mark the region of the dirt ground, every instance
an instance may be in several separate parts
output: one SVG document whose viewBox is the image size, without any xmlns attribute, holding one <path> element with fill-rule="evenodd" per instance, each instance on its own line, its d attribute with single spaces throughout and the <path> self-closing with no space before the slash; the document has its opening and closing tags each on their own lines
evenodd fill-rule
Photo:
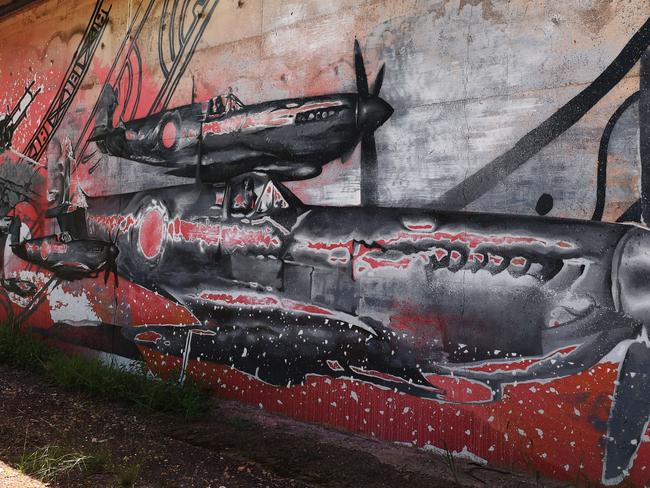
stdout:
<svg viewBox="0 0 650 488">
<path fill-rule="evenodd" d="M 409 447 L 367 439 L 269 414 L 240 404 L 215 400 L 213 408 L 199 421 L 185 423 L 170 416 L 141 414 L 134 409 L 62 390 L 28 374 L 0 366 L 0 488 L 46 486 L 13 470 L 23 455 L 45 446 L 57 446 L 93 457 L 85 472 L 73 470 L 49 483 L 53 487 L 111 487 L 128 486 L 160 488 L 185 487 L 399 487 L 428 488 L 457 486 L 542 487 L 567 486 L 521 474 L 501 472 L 456 459 L 452 466 L 442 457 Z"/>
</svg>

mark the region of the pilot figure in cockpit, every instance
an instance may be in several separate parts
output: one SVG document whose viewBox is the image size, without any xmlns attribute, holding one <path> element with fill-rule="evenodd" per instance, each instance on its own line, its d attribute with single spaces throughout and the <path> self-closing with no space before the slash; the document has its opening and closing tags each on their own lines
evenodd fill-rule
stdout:
<svg viewBox="0 0 650 488">
<path fill-rule="evenodd" d="M 248 214 L 254 210 L 257 199 L 254 189 L 254 182 L 251 176 L 244 178 L 238 190 L 233 195 L 231 209 L 232 215 L 244 215 Z"/>
</svg>

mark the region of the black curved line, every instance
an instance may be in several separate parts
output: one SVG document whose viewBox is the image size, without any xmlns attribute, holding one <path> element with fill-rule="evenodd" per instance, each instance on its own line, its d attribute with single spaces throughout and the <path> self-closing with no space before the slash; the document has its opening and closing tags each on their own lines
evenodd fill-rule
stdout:
<svg viewBox="0 0 650 488">
<path fill-rule="evenodd" d="M 81 73 L 76 75 L 80 79 L 79 82 L 69 95 L 66 104 L 62 103 L 62 96 L 81 53 L 82 49 L 86 49 L 92 58 L 93 57 L 108 23 L 111 6 L 105 11 L 106 15 L 105 20 L 98 32 L 91 36 L 91 32 L 97 15 L 102 7 L 103 0 L 97 0 L 93 13 L 85 30 L 78 46 L 67 69 L 65 76 L 61 82 L 55 95 L 43 116 L 41 121 L 22 152 L 26 154 L 30 154 L 35 160 L 39 160 L 47 148 L 48 145 L 58 129 L 73 99 L 76 95 L 83 79 L 91 67 L 89 62 L 82 68 Z M 47 124 L 51 125 L 45 140 L 35 154 L 31 154 L 30 150 L 36 142 L 41 131 Z M 55 112 L 60 112 L 63 111 L 56 121 L 49 120 Z"/>
<path fill-rule="evenodd" d="M 140 101 L 142 89 L 142 60 L 140 52 L 138 46 L 134 45 L 133 53 L 134 53 L 136 58 L 138 67 L 137 74 L 137 81 L 136 86 L 137 88 L 135 102 L 132 111 L 131 116 L 129 120 L 135 118 Z"/>
<path fill-rule="evenodd" d="M 512 148 L 486 165 L 442 195 L 436 203 L 448 210 L 461 209 L 487 192 L 578 121 L 624 77 L 640 59 L 650 44 L 650 17 L 632 37 L 608 67 L 589 85 L 538 126 L 519 139 Z"/>
<path fill-rule="evenodd" d="M 96 169 L 98 168 L 101 163 L 105 161 L 105 157 L 101 157 L 93 163 L 90 167 L 88 171 L 89 174 L 93 174 Z"/>
<path fill-rule="evenodd" d="M 190 0 L 185 0 L 182 8 L 181 13 L 179 27 L 180 36 L 182 45 L 185 45 L 189 36 L 192 32 L 185 32 L 184 28 L 185 26 L 185 20 L 187 12 L 187 8 L 189 7 Z"/>
<path fill-rule="evenodd" d="M 166 79 L 169 75 L 169 71 L 164 60 L 163 45 L 164 21 L 167 13 L 168 5 L 168 0 L 164 0 L 163 9 L 161 14 L 159 23 L 158 42 L 158 47 L 159 63 L 164 76 Z"/>
<path fill-rule="evenodd" d="M 168 33 L 169 31 L 169 39 L 170 55 L 172 60 L 174 60 L 176 56 L 175 41 L 175 35 L 174 35 L 176 27 L 175 24 L 176 13 L 178 5 L 178 0 L 174 0 L 170 18 Z"/>
<path fill-rule="evenodd" d="M 216 0 L 205 16 L 199 28 L 198 33 L 194 38 L 189 50 L 174 79 L 163 102 L 162 109 L 165 109 L 173 96 L 182 76 L 186 70 L 192 58 L 197 46 L 201 39 L 209 23 L 209 21 L 215 9 L 218 4 L 218 0 Z M 192 26 L 192 33 L 196 25 L 200 22 L 201 16 L 196 16 Z M 205 7 L 204 11 L 208 9 Z M 186 48 L 184 44 L 183 49 Z"/>
<path fill-rule="evenodd" d="M 80 160 L 87 147 L 87 142 L 80 154 L 78 151 L 84 135 L 87 131 L 98 109 L 98 99 L 94 106 L 74 147 L 73 152 Z M 105 78 L 104 84 L 106 84 L 110 78 L 115 68 L 128 39 L 134 26 L 133 21 L 128 27 L 127 32 L 126 32 L 111 66 Z M 137 18 L 138 15 L 143 2 L 141 1 L 138 6 L 134 15 L 133 19 Z M 71 169 L 73 174 L 79 163 L 78 163 Z"/>
<path fill-rule="evenodd" d="M 133 70 L 131 66 L 131 62 L 130 57 L 127 61 L 127 71 L 126 69 L 127 77 L 127 90 L 124 98 L 122 104 L 122 109 L 120 115 L 120 119 L 124 121 L 124 115 L 128 106 L 132 91 L 133 75 Z"/>
<path fill-rule="evenodd" d="M 218 2 L 216 0 L 208 10 L 207 5 L 207 1 L 203 11 L 209 10 L 205 16 L 201 25 L 199 28 L 198 33 L 186 54 L 184 44 L 176 59 L 173 60 L 171 71 L 174 75 L 173 79 L 166 78 L 149 110 L 147 115 L 150 115 L 156 111 L 164 110 L 167 106 L 173 95 L 182 75 L 185 71 L 193 55 L 197 45 L 203 34 Z M 190 27 L 190 35 L 194 34 L 194 30 L 201 22 L 201 16 L 195 16 Z"/>
<path fill-rule="evenodd" d="M 640 198 L 641 202 L 641 220 L 647 224 L 650 222 L 650 52 L 646 51 L 641 58 L 639 65 L 639 83 L 641 95 L 639 101 L 639 151 L 641 167 L 641 194 Z"/>
<path fill-rule="evenodd" d="M 605 206 L 606 197 L 607 177 L 608 151 L 611 135 L 616 124 L 620 118 L 630 106 L 630 105 L 639 100 L 640 92 L 639 90 L 628 97 L 619 107 L 609 119 L 603 131 L 600 141 L 598 156 L 596 192 L 596 199 L 595 208 L 591 220 L 600 221 L 602 218 Z"/>
</svg>

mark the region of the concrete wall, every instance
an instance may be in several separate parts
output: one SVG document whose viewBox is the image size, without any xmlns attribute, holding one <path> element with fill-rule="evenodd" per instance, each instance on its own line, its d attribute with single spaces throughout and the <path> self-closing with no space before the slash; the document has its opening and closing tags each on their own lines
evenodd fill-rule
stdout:
<svg viewBox="0 0 650 488">
<path fill-rule="evenodd" d="M 43 1 L 0 20 L 0 79 L 8 115 L 0 124 L 3 228 L 2 313 L 67 348 L 147 361 L 153 371 L 208 381 L 219 394 L 300 418 L 434 450 L 444 449 L 498 465 L 532 467 L 550 476 L 614 484 L 647 482 L 650 355 L 646 327 L 650 314 L 646 274 L 650 236 L 643 229 L 617 221 L 642 223 L 648 218 L 650 65 L 644 54 L 650 41 L 649 6 L 645 0 L 502 1 L 498 0 L 403 1 L 159 0 Z M 217 96 L 231 94 L 244 104 L 225 113 L 216 112 Z M 382 64 L 386 72 L 379 92 L 372 91 Z M 370 95 L 364 96 L 361 72 L 367 73 Z"/>
</svg>

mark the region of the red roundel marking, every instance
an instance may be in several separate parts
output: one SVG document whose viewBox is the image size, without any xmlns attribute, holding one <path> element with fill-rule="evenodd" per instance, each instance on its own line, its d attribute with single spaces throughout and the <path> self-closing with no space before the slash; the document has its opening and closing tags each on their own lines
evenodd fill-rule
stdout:
<svg viewBox="0 0 650 488">
<path fill-rule="evenodd" d="M 164 148 L 168 149 L 172 149 L 176 143 L 177 133 L 177 127 L 173 121 L 168 121 L 163 128 L 162 133 L 161 141 Z"/>
<path fill-rule="evenodd" d="M 144 256 L 149 259 L 156 258 L 161 251 L 164 237 L 165 226 L 164 217 L 159 209 L 149 209 L 143 216 L 140 227 L 139 238 L 139 246 Z"/>
</svg>

